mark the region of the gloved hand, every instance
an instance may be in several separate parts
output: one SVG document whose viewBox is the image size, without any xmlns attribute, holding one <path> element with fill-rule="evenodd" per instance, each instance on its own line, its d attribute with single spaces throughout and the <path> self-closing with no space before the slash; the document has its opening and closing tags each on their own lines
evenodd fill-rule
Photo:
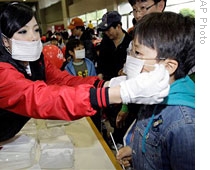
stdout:
<svg viewBox="0 0 210 170">
<path fill-rule="evenodd" d="M 126 76 L 117 76 L 119 77 L 115 77 L 111 79 L 109 83 L 109 87 L 113 87 L 119 85 L 120 85 L 121 82 L 126 80 Z"/>
<path fill-rule="evenodd" d="M 121 87 L 120 90 L 121 97 L 124 104 L 130 103 L 145 104 L 154 104 L 162 102 L 164 98 L 168 95 L 170 86 L 169 85 L 169 74 L 168 72 L 163 65 L 160 65 L 156 64 L 155 66 L 155 70 L 150 72 L 146 72 L 142 73 L 136 77 L 122 82 L 120 84 Z"/>
</svg>

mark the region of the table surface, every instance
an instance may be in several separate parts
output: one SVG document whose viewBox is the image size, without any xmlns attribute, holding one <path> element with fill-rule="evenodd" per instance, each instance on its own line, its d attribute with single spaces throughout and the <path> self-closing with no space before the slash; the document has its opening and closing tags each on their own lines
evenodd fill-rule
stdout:
<svg viewBox="0 0 210 170">
<path fill-rule="evenodd" d="M 89 117 L 85 117 L 78 120 L 67 122 L 63 121 L 64 123 L 61 127 L 59 124 L 60 121 L 58 121 L 58 125 L 56 125 L 56 127 L 63 128 L 65 132 L 66 135 L 68 135 L 72 142 L 74 146 L 74 167 L 68 170 L 120 170 L 122 169 L 119 163 L 116 161 L 115 156 L 108 146 L 90 118 Z M 56 124 L 56 120 L 52 120 L 52 124 L 50 120 L 33 119 L 36 123 L 36 127 L 37 131 L 41 129 L 49 129 L 50 127 L 46 125 L 51 125 Z M 21 130 L 20 134 L 27 134 L 27 123 L 23 129 L 24 130 Z M 29 169 L 37 169 L 34 167 Z"/>
</svg>

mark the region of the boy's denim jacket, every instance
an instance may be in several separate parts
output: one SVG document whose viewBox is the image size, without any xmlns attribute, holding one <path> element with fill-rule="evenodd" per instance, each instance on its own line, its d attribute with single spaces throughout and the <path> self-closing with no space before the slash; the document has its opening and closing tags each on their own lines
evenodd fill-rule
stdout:
<svg viewBox="0 0 210 170">
<path fill-rule="evenodd" d="M 143 105 L 139 111 L 139 115 L 134 130 L 130 145 L 133 151 L 132 154 L 133 161 L 132 159 L 133 166 L 135 170 L 195 170 L 195 127 L 194 90 L 194 83 L 192 83 L 188 76 L 184 78 L 179 80 L 172 84 L 170 89 L 169 96 L 165 99 L 163 103 L 156 105 Z"/>
</svg>

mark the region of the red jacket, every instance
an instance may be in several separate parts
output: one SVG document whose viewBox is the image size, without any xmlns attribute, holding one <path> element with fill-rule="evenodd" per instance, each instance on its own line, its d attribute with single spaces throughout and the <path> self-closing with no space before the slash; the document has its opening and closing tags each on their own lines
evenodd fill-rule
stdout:
<svg viewBox="0 0 210 170">
<path fill-rule="evenodd" d="M 0 62 L 0 108 L 28 117 L 50 119 L 55 119 L 72 120 L 77 119 L 84 116 L 90 116 L 95 114 L 96 110 L 92 106 L 90 99 L 90 89 L 91 87 L 95 88 L 94 83 L 98 81 L 98 77 L 89 77 L 83 78 L 70 75 L 67 71 L 61 71 L 47 61 L 45 59 L 45 69 L 46 81 L 32 81 L 28 79 L 14 67 L 8 63 Z M 101 80 L 98 85 L 99 87 L 103 84 Z M 93 93 L 97 94 L 98 92 Z"/>
</svg>

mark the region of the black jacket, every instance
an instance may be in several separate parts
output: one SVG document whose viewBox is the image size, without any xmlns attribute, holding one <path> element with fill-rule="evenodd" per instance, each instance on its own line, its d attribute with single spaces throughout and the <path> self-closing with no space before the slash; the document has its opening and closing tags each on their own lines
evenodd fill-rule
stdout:
<svg viewBox="0 0 210 170">
<path fill-rule="evenodd" d="M 124 63 L 126 62 L 127 50 L 128 47 L 132 39 L 130 35 L 125 31 L 123 29 L 123 31 L 125 34 L 125 36 L 123 40 L 120 45 L 118 45 L 117 49 L 113 41 L 111 40 L 105 35 L 104 36 L 101 42 L 100 47 L 100 53 L 98 58 L 98 62 L 97 73 L 102 73 L 104 77 L 104 80 L 109 80 L 114 77 L 118 76 L 118 74 L 119 70 L 123 68 Z"/>
</svg>

